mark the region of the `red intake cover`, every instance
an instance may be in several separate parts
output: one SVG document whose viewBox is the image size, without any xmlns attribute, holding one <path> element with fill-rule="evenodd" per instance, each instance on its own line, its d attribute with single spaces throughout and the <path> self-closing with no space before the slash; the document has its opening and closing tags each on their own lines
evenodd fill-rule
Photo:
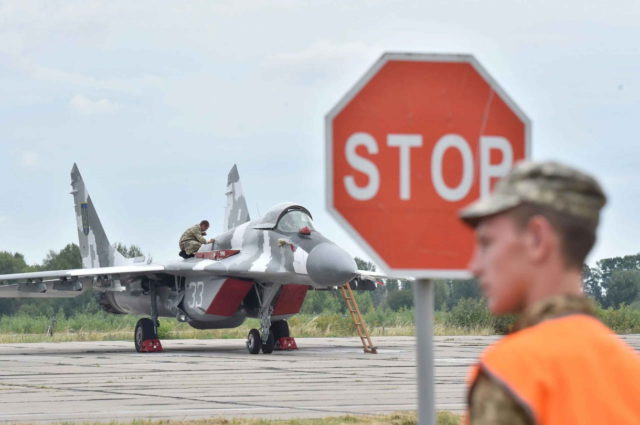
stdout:
<svg viewBox="0 0 640 425">
<path fill-rule="evenodd" d="M 253 285 L 253 281 L 249 281 L 236 279 L 227 279 L 222 285 L 206 312 L 208 314 L 230 317 L 237 311 L 240 304 Z"/>
<path fill-rule="evenodd" d="M 299 312 L 303 303 L 308 289 L 307 285 L 288 284 L 283 286 L 279 295 L 272 314 L 273 316 L 295 314 Z"/>
</svg>

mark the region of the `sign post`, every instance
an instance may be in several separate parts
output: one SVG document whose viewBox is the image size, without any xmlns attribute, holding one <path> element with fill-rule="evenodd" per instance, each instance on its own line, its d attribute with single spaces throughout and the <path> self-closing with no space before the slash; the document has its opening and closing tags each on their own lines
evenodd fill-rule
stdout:
<svg viewBox="0 0 640 425">
<path fill-rule="evenodd" d="M 425 279 L 438 278 L 454 279 L 471 277 L 466 268 L 472 254 L 473 232 L 458 220 L 457 213 L 462 207 L 489 193 L 496 181 L 510 170 L 515 162 L 530 157 L 530 122 L 526 116 L 471 55 L 385 53 L 325 117 L 326 147 L 326 201 L 329 212 L 385 272 L 391 275 L 415 277 L 415 317 L 416 321 L 419 424 L 435 424 L 433 364 L 433 283 Z"/>
<path fill-rule="evenodd" d="M 434 283 L 429 279 L 418 279 L 414 284 L 415 323 L 416 327 L 416 356 L 418 396 L 418 417 L 420 425 L 436 425 L 434 360 L 433 331 L 434 289 Z"/>
</svg>

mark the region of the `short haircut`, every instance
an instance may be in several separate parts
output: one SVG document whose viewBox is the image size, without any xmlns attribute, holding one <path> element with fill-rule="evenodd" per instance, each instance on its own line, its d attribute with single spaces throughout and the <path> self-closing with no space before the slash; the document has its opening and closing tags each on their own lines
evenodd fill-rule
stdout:
<svg viewBox="0 0 640 425">
<path fill-rule="evenodd" d="M 207 227 L 211 226 L 210 225 L 208 221 L 206 220 L 202 220 L 200 223 L 201 227 L 203 225 Z"/>
<path fill-rule="evenodd" d="M 546 218 L 554 229 L 559 234 L 561 243 L 561 250 L 567 266 L 581 269 L 588 254 L 591 250 L 596 240 L 596 235 L 597 221 L 591 220 L 573 215 L 553 209 L 547 206 L 538 205 L 533 203 L 523 203 L 506 212 L 515 220 L 517 226 L 522 229 L 525 227 L 534 216 L 542 216 Z"/>
</svg>

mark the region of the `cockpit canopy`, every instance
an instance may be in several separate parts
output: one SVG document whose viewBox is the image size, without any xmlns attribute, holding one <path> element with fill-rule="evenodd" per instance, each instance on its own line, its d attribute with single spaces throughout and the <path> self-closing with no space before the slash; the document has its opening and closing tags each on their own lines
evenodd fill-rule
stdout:
<svg viewBox="0 0 640 425">
<path fill-rule="evenodd" d="M 297 204 L 291 203 L 283 203 L 276 206 L 267 211 L 264 215 L 254 227 L 258 229 L 274 229 L 285 233 L 298 232 L 301 228 L 306 227 L 310 229 L 314 229 L 311 214 L 307 209 Z"/>
<path fill-rule="evenodd" d="M 280 218 L 275 229 L 284 233 L 289 233 L 298 232 L 305 227 L 311 230 L 314 229 L 311 217 L 304 211 L 297 209 L 291 209 L 284 213 Z"/>
</svg>

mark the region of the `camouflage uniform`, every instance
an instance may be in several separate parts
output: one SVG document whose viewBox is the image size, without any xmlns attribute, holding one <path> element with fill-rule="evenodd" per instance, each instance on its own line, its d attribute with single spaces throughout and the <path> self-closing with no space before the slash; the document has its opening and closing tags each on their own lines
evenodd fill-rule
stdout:
<svg viewBox="0 0 640 425">
<path fill-rule="evenodd" d="M 206 239 L 204 238 L 199 224 L 196 224 L 185 231 L 180 238 L 179 243 L 180 249 L 185 251 L 188 256 L 198 251 L 202 245 L 207 243 Z"/>
<path fill-rule="evenodd" d="M 535 163 L 522 162 L 518 165 L 504 178 L 498 182 L 493 193 L 489 196 L 473 203 L 461 211 L 460 218 L 474 228 L 483 218 L 504 212 L 523 204 L 537 205 L 554 210 L 574 218 L 584 220 L 596 227 L 598 223 L 600 210 L 606 202 L 606 198 L 598 182 L 590 176 L 578 170 L 555 162 Z M 476 425 L 515 425 L 534 424 L 533 419 L 514 395 L 497 379 L 481 370 L 468 394 L 470 424 Z M 588 299 L 582 296 L 561 295 L 549 298 L 531 306 L 522 313 L 514 328 L 514 332 L 537 324 L 550 318 L 573 314 L 594 314 L 594 306 Z"/>
<path fill-rule="evenodd" d="M 470 423 L 474 425 L 533 425 L 534 421 L 529 414 L 504 386 L 503 384 L 481 370 L 475 382 L 468 395 Z M 592 301 L 583 296 L 567 295 L 561 295 L 539 302 L 524 311 L 514 326 L 513 332 L 535 325 L 545 320 L 571 314 L 586 314 L 595 316 L 595 307 Z"/>
</svg>

